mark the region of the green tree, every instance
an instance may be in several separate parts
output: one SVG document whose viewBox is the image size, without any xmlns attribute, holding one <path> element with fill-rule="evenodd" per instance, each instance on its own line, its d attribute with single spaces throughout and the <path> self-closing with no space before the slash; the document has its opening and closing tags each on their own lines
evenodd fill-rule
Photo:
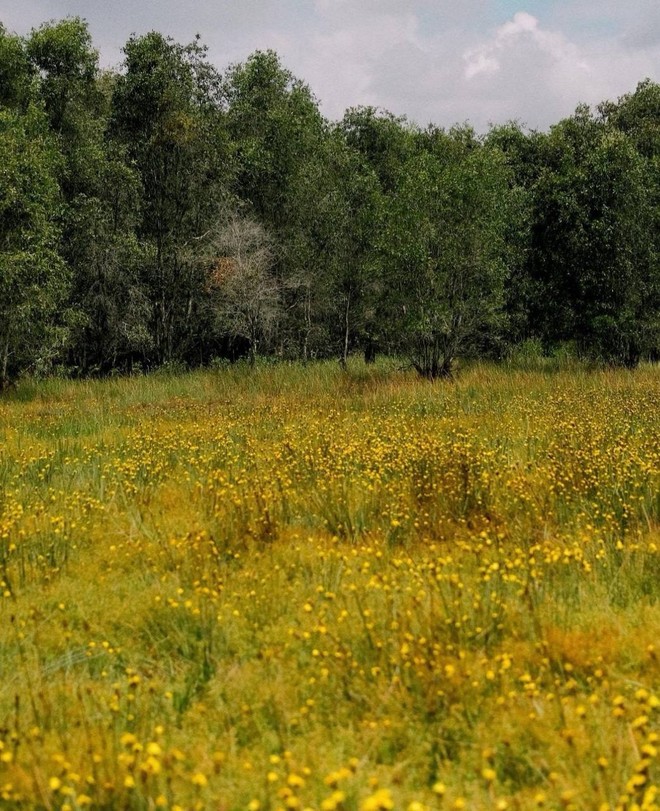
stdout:
<svg viewBox="0 0 660 811">
<path fill-rule="evenodd" d="M 384 193 L 392 193 L 396 191 L 403 165 L 418 149 L 419 132 L 402 117 L 398 117 L 386 111 L 371 107 L 358 107 L 347 110 L 340 124 L 340 129 L 348 146 L 363 157 L 367 165 L 375 172 Z"/>
<path fill-rule="evenodd" d="M 336 188 L 335 181 L 329 169 L 332 149 L 324 141 L 319 149 L 298 165 L 289 181 L 289 206 L 285 224 L 280 233 L 279 242 L 279 261 L 281 268 L 283 317 L 280 322 L 279 339 L 285 351 L 306 361 L 312 357 L 326 356 L 330 353 L 331 293 L 331 244 L 336 234 L 332 225 Z"/>
<path fill-rule="evenodd" d="M 144 295 L 136 275 L 149 255 L 136 241 L 135 230 L 140 205 L 138 177 L 129 164 L 126 150 L 106 138 L 115 75 L 99 72 L 98 59 L 86 23 L 77 17 L 48 23 L 32 32 L 27 41 L 27 51 L 39 76 L 37 89 L 47 114 L 51 130 L 63 156 L 58 177 L 63 196 L 61 253 L 71 270 L 73 279 L 66 315 L 69 331 L 68 359 L 73 368 L 80 373 L 105 372 L 139 352 L 145 353 L 150 347 Z"/>
<path fill-rule="evenodd" d="M 11 34 L 0 24 L 0 107 L 25 111 L 30 102 L 34 101 L 34 94 L 36 83 L 36 76 L 33 66 L 30 61 L 22 38 Z"/>
<path fill-rule="evenodd" d="M 344 147 L 338 142 L 334 151 L 331 177 L 335 190 L 331 197 L 327 217 L 328 237 L 326 242 L 331 263 L 329 270 L 329 290 L 334 324 L 339 328 L 341 364 L 346 365 L 349 352 L 356 343 L 361 343 L 368 359 L 375 348 L 379 331 L 376 314 L 381 287 L 381 265 L 378 250 L 379 234 L 382 222 L 383 196 L 377 176 L 359 153 Z"/>
<path fill-rule="evenodd" d="M 637 151 L 647 159 L 660 158 L 660 84 L 647 79 L 639 83 L 635 91 L 623 96 L 616 102 L 604 102 L 597 108 L 603 121 L 609 126 L 614 127 L 629 136 Z"/>
<path fill-rule="evenodd" d="M 630 137 L 593 118 L 587 108 L 579 108 L 575 116 L 554 126 L 544 142 L 545 166 L 534 186 L 534 209 L 532 271 L 543 292 L 536 309 L 547 338 L 554 340 L 575 340 L 583 353 L 610 362 L 635 365 L 642 354 L 657 344 L 658 298 L 658 277 L 653 235 L 656 223 L 654 202 L 657 180 L 648 161 L 641 156 Z"/>
<path fill-rule="evenodd" d="M 250 205 L 255 216 L 269 228 L 278 233 L 285 227 L 292 203 L 291 182 L 301 165 L 305 165 L 318 149 L 324 135 L 324 123 L 316 101 L 307 85 L 293 76 L 281 63 L 277 54 L 272 51 L 257 51 L 244 63 L 231 66 L 224 83 L 224 91 L 228 105 L 227 127 L 235 149 L 235 169 L 233 189 L 237 197 Z"/>
<path fill-rule="evenodd" d="M 57 316 L 68 290 L 69 274 L 57 251 L 58 233 L 55 220 L 59 207 L 59 193 L 56 179 L 58 155 L 49 136 L 43 114 L 33 105 L 24 113 L 0 109 L 0 153 L 3 163 L 0 179 L 0 387 L 4 388 L 16 376 L 27 369 L 46 368 L 58 351 L 63 339 Z"/>
<path fill-rule="evenodd" d="M 507 219 L 505 236 L 507 273 L 505 285 L 505 309 L 507 320 L 503 346 L 498 348 L 505 353 L 511 346 L 531 338 L 538 338 L 537 323 L 531 316 L 533 309 L 542 299 L 540 287 L 528 271 L 532 242 L 533 196 L 532 189 L 542 168 L 539 145 L 539 136 L 536 132 L 526 133 L 516 121 L 503 125 L 491 128 L 485 140 L 486 145 L 500 152 L 509 170 L 510 198 L 510 215 Z"/>
<path fill-rule="evenodd" d="M 28 54 L 39 76 L 38 92 L 43 102 L 50 125 L 65 159 L 62 163 L 59 180 L 66 200 L 70 201 L 78 194 L 89 194 L 100 189 L 99 164 L 103 158 L 102 140 L 104 127 L 103 106 L 104 100 L 97 84 L 98 66 L 98 54 L 94 48 L 86 22 L 78 18 L 69 18 L 61 21 L 46 23 L 31 32 L 26 44 Z"/>
<path fill-rule="evenodd" d="M 227 174 L 227 144 L 221 105 L 219 76 L 206 59 L 206 50 L 197 41 L 185 47 L 156 33 L 131 38 L 125 47 L 125 69 L 115 83 L 110 132 L 113 140 L 122 145 L 139 176 L 142 192 L 138 237 L 148 244 L 151 261 L 145 264 L 144 280 L 151 306 L 151 330 L 153 337 L 155 360 L 160 363 L 194 354 L 199 347 L 201 304 L 204 298 L 204 277 L 193 247 L 216 221 L 219 203 L 224 199 Z"/>
<path fill-rule="evenodd" d="M 291 291 L 289 317 L 293 317 L 298 331 L 303 358 L 307 358 L 310 350 L 326 355 L 334 353 L 345 365 L 349 351 L 364 341 L 372 325 L 378 281 L 379 260 L 377 250 L 381 195 L 377 178 L 360 154 L 347 146 L 339 129 L 328 132 L 316 151 L 292 178 L 289 220 L 281 238 L 282 249 L 288 252 L 285 258 L 285 287 Z"/>
<path fill-rule="evenodd" d="M 646 238 L 652 252 L 650 272 L 643 285 L 645 301 L 639 309 L 641 346 L 642 353 L 656 357 L 660 356 L 660 228 L 660 84 L 647 79 L 639 83 L 635 91 L 622 97 L 616 102 L 607 102 L 600 105 L 599 111 L 607 125 L 624 133 L 645 162 L 644 170 L 647 177 L 648 196 L 645 200 L 646 208 L 651 207 L 653 221 L 648 229 Z"/>
<path fill-rule="evenodd" d="M 27 42 L 27 52 L 42 74 L 41 92 L 46 104 L 46 108 L 52 128 L 57 132 L 63 131 L 72 122 L 70 107 L 82 101 L 89 101 L 89 95 L 81 99 L 80 95 L 93 89 L 93 82 L 97 68 L 97 54 L 93 47 L 87 24 L 79 18 L 70 18 L 57 22 L 45 23 L 37 29 L 33 30 Z"/>
<path fill-rule="evenodd" d="M 391 201 L 384 241 L 389 321 L 393 341 L 410 359 L 415 369 L 429 379 L 451 376 L 456 357 L 474 350 L 485 334 L 499 328 L 503 318 L 503 301 L 506 267 L 503 258 L 505 250 L 504 240 L 509 200 L 508 173 L 501 154 L 495 150 L 472 146 L 462 132 L 458 136 L 435 133 L 433 150 L 412 157 L 404 166 L 397 194 Z"/>
<path fill-rule="evenodd" d="M 142 270 L 152 259 L 149 253 L 149 246 L 138 241 L 134 231 L 134 221 L 139 211 L 138 189 L 133 172 L 124 163 L 108 161 L 104 167 L 109 190 L 116 199 L 79 196 L 68 211 L 69 237 L 66 254 L 73 260 L 75 278 L 68 312 L 71 335 L 69 358 L 73 368 L 83 374 L 105 374 L 116 368 L 131 369 L 135 361 L 145 364 L 154 348 L 150 327 L 151 310 L 146 288 L 142 280 Z"/>
<path fill-rule="evenodd" d="M 374 360 L 378 349 L 383 347 L 388 332 L 386 310 L 383 310 L 383 265 L 378 248 L 381 238 L 386 200 L 397 196 L 404 166 L 424 148 L 422 133 L 403 117 L 397 117 L 387 111 L 371 107 L 358 107 L 347 110 L 338 128 L 352 156 L 350 169 L 344 175 L 343 186 L 351 199 L 345 210 L 355 212 L 348 215 L 349 241 L 356 247 L 351 262 L 343 263 L 344 271 L 338 275 L 343 301 L 353 300 L 352 310 L 355 323 L 353 331 L 358 337 L 367 362 Z"/>
<path fill-rule="evenodd" d="M 231 67 L 224 83 L 228 105 L 227 123 L 234 147 L 235 171 L 232 190 L 268 230 L 277 245 L 275 271 L 282 293 L 282 316 L 277 327 L 277 343 L 279 352 L 307 356 L 329 353 L 332 304 L 330 286 L 332 258 L 328 239 L 330 232 L 329 217 L 334 204 L 333 149 L 327 125 L 309 88 L 282 65 L 276 53 L 269 51 L 253 53 L 245 63 Z"/>
</svg>

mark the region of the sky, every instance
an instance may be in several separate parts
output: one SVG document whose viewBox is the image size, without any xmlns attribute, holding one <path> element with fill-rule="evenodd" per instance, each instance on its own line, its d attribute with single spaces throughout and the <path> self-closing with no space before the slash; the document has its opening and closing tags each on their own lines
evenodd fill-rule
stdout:
<svg viewBox="0 0 660 811">
<path fill-rule="evenodd" d="M 87 19 L 103 67 L 119 67 L 122 47 L 130 35 L 156 30 L 186 43 L 199 33 L 218 69 L 243 60 L 256 49 L 275 49 L 286 67 L 310 86 L 327 118 L 339 120 L 348 106 L 369 105 L 384 108 L 424 126 L 431 122 L 441 126 L 469 122 L 481 133 L 490 125 L 515 120 L 532 129 L 544 129 L 573 112 L 578 103 L 596 104 L 632 91 L 644 77 L 660 81 L 660 0 L 196 0 L 0 0 L 0 20 L 8 30 L 24 35 L 44 21 L 74 15 Z"/>
</svg>

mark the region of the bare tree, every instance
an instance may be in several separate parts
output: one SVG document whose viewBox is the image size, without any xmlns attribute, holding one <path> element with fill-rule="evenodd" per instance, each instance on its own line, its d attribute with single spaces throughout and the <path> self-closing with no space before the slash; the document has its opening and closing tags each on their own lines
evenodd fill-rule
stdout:
<svg viewBox="0 0 660 811">
<path fill-rule="evenodd" d="M 210 263 L 208 286 L 211 293 L 218 326 L 233 338 L 245 338 L 249 343 L 250 361 L 254 363 L 262 343 L 270 338 L 281 314 L 282 305 L 280 284 L 272 272 L 275 255 L 272 240 L 262 225 L 252 218 L 232 212 L 222 216 L 218 224 L 207 236 L 207 253 Z"/>
</svg>

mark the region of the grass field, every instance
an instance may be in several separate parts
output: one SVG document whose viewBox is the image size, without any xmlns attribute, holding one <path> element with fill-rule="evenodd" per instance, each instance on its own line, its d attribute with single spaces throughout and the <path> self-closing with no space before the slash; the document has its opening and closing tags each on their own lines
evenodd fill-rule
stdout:
<svg viewBox="0 0 660 811">
<path fill-rule="evenodd" d="M 650 367 L 633 372 L 524 371 L 483 366 L 466 369 L 455 383 L 428 384 L 403 371 L 355 364 L 344 374 L 335 365 L 287 366 L 88 382 L 25 383 L 0 401 L 0 809 L 169 809 L 367 811 L 443 809 L 659 809 L 660 792 L 660 374 Z"/>
</svg>

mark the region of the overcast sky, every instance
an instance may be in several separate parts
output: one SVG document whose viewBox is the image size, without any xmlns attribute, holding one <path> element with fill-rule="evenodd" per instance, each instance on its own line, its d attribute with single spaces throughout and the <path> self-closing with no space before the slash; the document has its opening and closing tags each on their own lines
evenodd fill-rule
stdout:
<svg viewBox="0 0 660 811">
<path fill-rule="evenodd" d="M 187 43 L 199 32 L 218 68 L 243 60 L 255 49 L 274 48 L 291 71 L 310 85 L 327 117 L 340 118 L 347 106 L 375 105 L 406 116 L 422 125 L 432 122 L 444 126 L 468 120 L 481 132 L 490 124 L 516 119 L 532 128 L 543 128 L 571 113 L 579 102 L 595 103 L 631 91 L 645 76 L 660 81 L 660 0 L 197 0 L 0 0 L 0 19 L 7 29 L 23 34 L 44 21 L 76 14 L 87 19 L 104 67 L 121 63 L 121 48 L 130 34 L 156 30 Z"/>
</svg>

